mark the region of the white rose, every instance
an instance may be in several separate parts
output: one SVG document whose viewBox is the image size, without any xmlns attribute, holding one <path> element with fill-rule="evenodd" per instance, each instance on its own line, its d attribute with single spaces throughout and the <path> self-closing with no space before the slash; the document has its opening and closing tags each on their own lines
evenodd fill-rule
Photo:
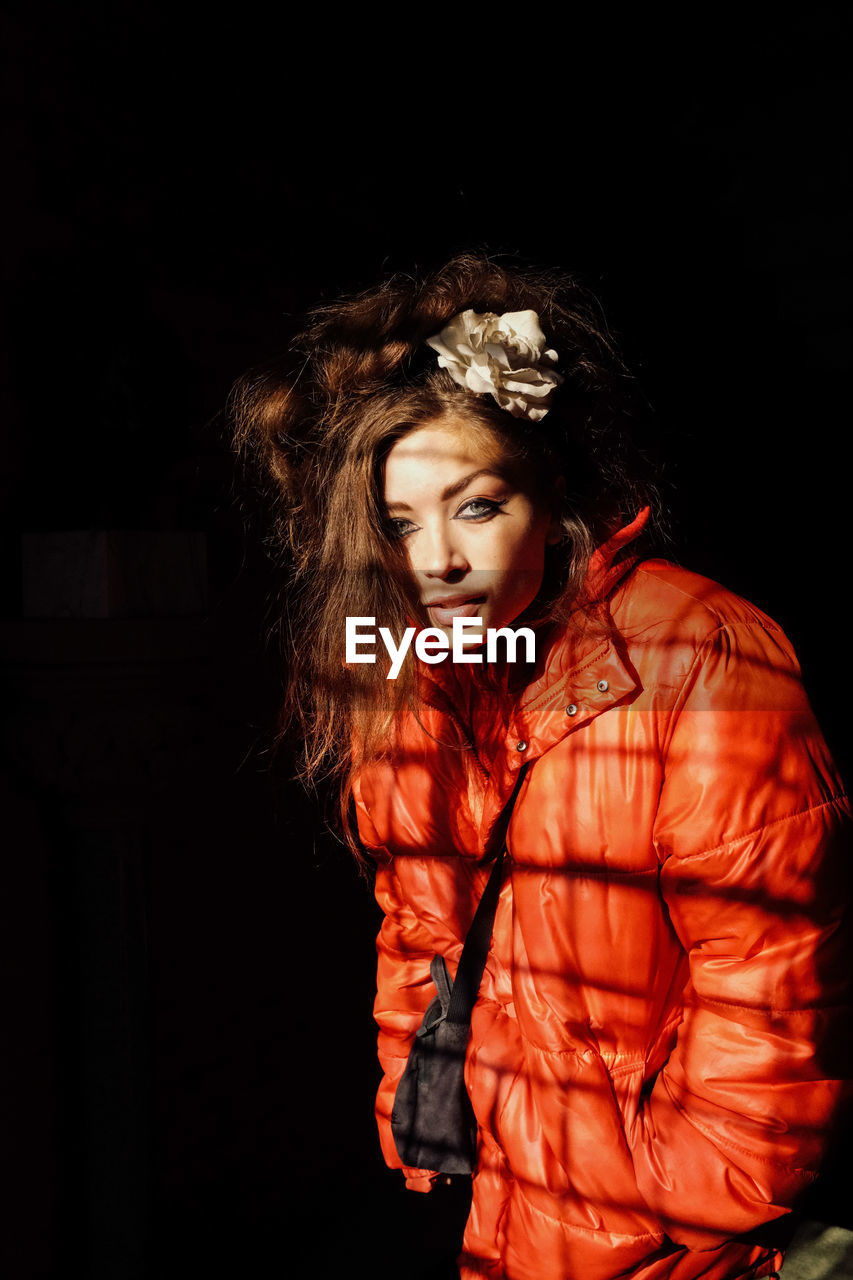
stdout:
<svg viewBox="0 0 853 1280">
<path fill-rule="evenodd" d="M 564 380 L 550 365 L 557 363 L 557 351 L 545 349 L 546 339 L 540 327 L 537 313 L 531 310 L 505 313 L 501 315 L 466 310 L 455 317 L 439 334 L 427 340 L 427 345 L 437 352 L 439 366 L 448 370 L 456 383 L 478 394 L 491 394 L 500 406 L 514 416 L 539 421 L 548 413 L 551 392 Z"/>
</svg>

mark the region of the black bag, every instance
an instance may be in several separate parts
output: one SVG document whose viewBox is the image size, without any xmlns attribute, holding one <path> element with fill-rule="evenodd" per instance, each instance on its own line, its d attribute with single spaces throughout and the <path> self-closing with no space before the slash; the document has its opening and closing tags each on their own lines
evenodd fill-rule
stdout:
<svg viewBox="0 0 853 1280">
<path fill-rule="evenodd" d="M 469 1173 L 473 1172 L 476 1143 L 476 1123 L 463 1076 L 469 1024 L 447 1021 L 452 985 L 443 957 L 435 955 L 429 969 L 438 993 L 429 1005 L 410 1052 L 406 1067 L 397 1089 L 391 1119 L 392 1131 L 398 1152 L 405 1165 L 449 1173 Z"/>
<path fill-rule="evenodd" d="M 500 850 L 469 930 L 453 984 L 442 956 L 434 956 L 429 970 L 438 993 L 428 1007 L 409 1054 L 407 1064 L 397 1089 L 391 1116 L 391 1128 L 398 1154 L 407 1167 L 432 1170 L 448 1174 L 472 1174 L 476 1161 L 476 1121 L 464 1081 L 464 1065 L 472 1011 L 484 970 L 499 893 L 509 819 L 527 769 L 526 763 L 521 767 L 511 796 L 492 832 L 490 850 L 499 842 Z"/>
</svg>

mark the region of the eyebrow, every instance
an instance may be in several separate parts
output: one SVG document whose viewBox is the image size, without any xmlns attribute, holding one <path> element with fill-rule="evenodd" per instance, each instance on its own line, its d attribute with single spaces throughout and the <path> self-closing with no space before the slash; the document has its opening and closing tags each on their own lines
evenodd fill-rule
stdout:
<svg viewBox="0 0 853 1280">
<path fill-rule="evenodd" d="M 450 500 L 466 489 L 472 482 L 481 476 L 492 476 L 502 480 L 507 479 L 501 472 L 491 468 L 482 468 L 461 478 L 443 490 L 440 496 L 440 501 L 445 502 Z M 389 512 L 393 510 L 408 511 L 413 510 L 407 503 L 395 502 L 386 505 Z"/>
</svg>

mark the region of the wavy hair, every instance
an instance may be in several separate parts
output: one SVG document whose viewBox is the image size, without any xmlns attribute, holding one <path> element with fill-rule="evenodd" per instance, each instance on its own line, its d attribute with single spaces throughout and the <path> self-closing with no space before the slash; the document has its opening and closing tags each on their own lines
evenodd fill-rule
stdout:
<svg viewBox="0 0 853 1280">
<path fill-rule="evenodd" d="M 344 832 L 357 853 L 348 817 L 353 777 L 366 761 L 388 752 L 396 717 L 407 709 L 417 714 L 417 673 L 410 653 L 397 679 L 389 681 L 381 663 L 346 666 L 344 620 L 347 616 L 375 616 L 398 637 L 414 618 L 426 625 L 400 543 L 389 537 L 382 497 L 384 461 L 394 442 L 411 429 L 451 414 L 499 441 L 504 454 L 529 465 L 542 480 L 562 473 L 567 482 L 562 517 L 564 536 L 538 603 L 548 618 L 567 624 L 577 615 L 592 550 L 645 505 L 660 513 L 657 487 L 632 439 L 631 420 L 637 392 L 595 299 L 571 275 L 500 262 L 481 254 L 463 254 L 423 277 L 397 273 L 375 287 L 312 310 L 284 358 L 247 374 L 234 387 L 229 401 L 236 445 L 269 498 L 271 544 L 284 553 L 288 579 L 282 616 L 288 674 L 281 729 L 296 725 L 304 747 L 301 772 L 306 783 L 332 777 L 339 781 Z M 537 311 L 549 346 L 557 348 L 563 381 L 542 424 L 512 417 L 491 399 L 458 387 L 424 342 L 468 307 L 478 312 Z"/>
</svg>

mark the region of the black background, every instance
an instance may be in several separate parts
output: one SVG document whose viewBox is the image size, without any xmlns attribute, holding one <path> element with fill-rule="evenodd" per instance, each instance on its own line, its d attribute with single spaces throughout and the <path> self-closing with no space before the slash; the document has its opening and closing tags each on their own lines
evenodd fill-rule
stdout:
<svg viewBox="0 0 853 1280">
<path fill-rule="evenodd" d="M 747 595 L 779 621 L 795 641 L 813 701 L 844 772 L 849 773 L 847 638 L 849 300 L 849 9 L 838 4 L 790 12 L 762 6 L 641 15 L 417 10 L 405 18 L 320 12 L 277 19 L 244 6 L 222 19 L 202 10 L 107 4 L 5 6 L 4 265 L 8 356 L 3 367 L 3 635 L 12 659 L 3 761 L 12 840 L 3 864 L 9 1053 L 3 1068 L 13 1119 L 5 1239 L 9 1276 L 171 1277 L 230 1266 L 255 1277 L 293 1269 L 329 1276 L 365 1263 L 375 1276 L 433 1275 L 447 1226 L 382 1168 L 373 1129 L 372 939 L 379 922 L 369 892 L 271 750 L 281 677 L 278 653 L 266 643 L 277 585 L 251 501 L 232 464 L 222 408 L 235 377 L 279 349 L 301 309 L 322 297 L 475 246 L 572 269 L 597 293 L 655 411 L 680 560 Z M 195 623 L 129 623 L 131 661 L 95 658 L 106 622 L 26 627 L 21 619 L 20 534 L 100 528 L 206 531 L 210 606 Z"/>
</svg>

